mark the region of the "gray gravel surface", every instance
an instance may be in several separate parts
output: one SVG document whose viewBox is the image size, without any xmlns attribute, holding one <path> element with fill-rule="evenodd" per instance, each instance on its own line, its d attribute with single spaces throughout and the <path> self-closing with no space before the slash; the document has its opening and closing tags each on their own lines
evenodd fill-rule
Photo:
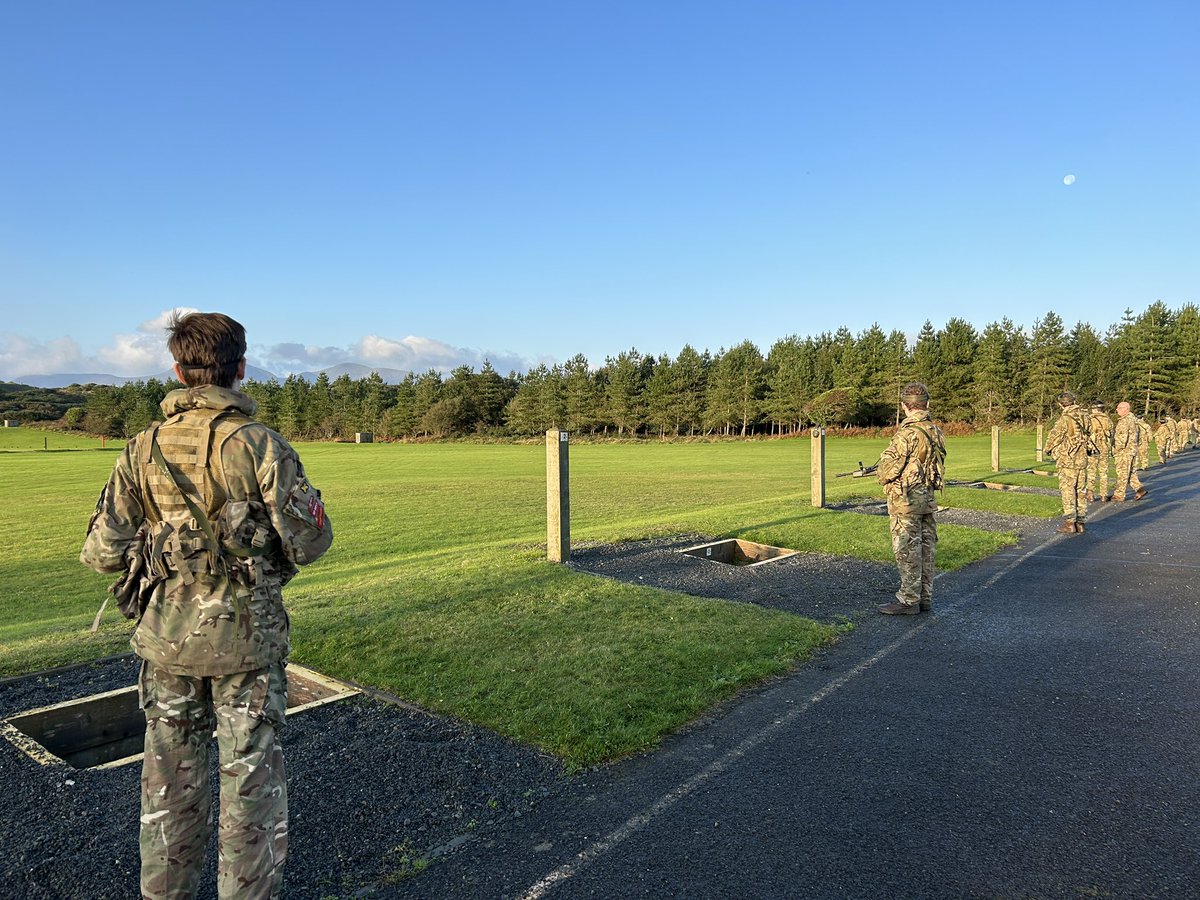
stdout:
<svg viewBox="0 0 1200 900">
<path fill-rule="evenodd" d="M 290 844 L 286 883 L 288 897 L 353 896 L 413 875 L 414 860 L 437 856 L 481 828 L 524 815 L 563 784 L 560 764 L 545 755 L 475 727 L 361 696 L 290 716 L 283 743 L 289 772 Z M 18 898 L 115 898 L 137 896 L 139 763 L 113 770 L 76 770 L 66 766 L 39 766 L 0 739 L 0 848 L 0 896 Z M 137 665 L 129 658 L 0 685 L 0 716 L 134 684 Z M 211 848 L 201 897 L 215 897 L 215 848 Z M 212 783 L 216 786 L 214 745 Z"/>
<path fill-rule="evenodd" d="M 938 524 L 962 525 L 988 531 L 1011 532 L 1021 536 L 1045 529 L 1047 519 L 1041 517 L 1007 514 L 992 511 L 968 509 L 955 507 L 942 507 L 937 514 Z M 831 509 L 884 517 L 888 516 L 886 502 L 875 499 L 857 499 L 829 505 Z M 1042 493 L 1037 489 L 1028 489 L 1034 493 Z M 1057 490 L 1053 495 L 1058 496 Z"/>
</svg>

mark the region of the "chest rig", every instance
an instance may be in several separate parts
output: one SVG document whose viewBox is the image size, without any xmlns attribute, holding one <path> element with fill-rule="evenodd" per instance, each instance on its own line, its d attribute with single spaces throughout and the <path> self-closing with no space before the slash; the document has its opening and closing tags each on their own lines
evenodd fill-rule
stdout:
<svg viewBox="0 0 1200 900">
<path fill-rule="evenodd" d="M 231 574 L 227 555 L 246 558 L 260 555 L 268 551 L 271 533 L 264 523 L 256 526 L 241 546 L 222 533 L 226 510 L 230 503 L 221 452 L 226 441 L 253 420 L 237 410 L 198 409 L 181 412 L 145 431 L 139 447 L 144 512 L 150 535 L 149 563 L 165 577 L 176 573 L 189 586 L 199 574 Z"/>
</svg>

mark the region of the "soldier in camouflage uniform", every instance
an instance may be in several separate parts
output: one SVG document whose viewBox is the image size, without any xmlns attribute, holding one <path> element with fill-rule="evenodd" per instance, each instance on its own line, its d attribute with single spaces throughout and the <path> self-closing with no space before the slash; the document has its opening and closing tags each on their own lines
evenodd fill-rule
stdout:
<svg viewBox="0 0 1200 900">
<path fill-rule="evenodd" d="M 221 314 L 194 314 L 172 320 L 168 345 L 177 362 L 174 371 L 186 388 L 169 393 L 161 405 L 166 420 L 141 432 L 124 448 L 90 522 L 80 560 L 101 573 L 136 569 L 134 556 L 142 547 L 147 599 L 130 643 L 141 660 L 140 698 L 147 720 L 142 780 L 141 891 L 145 898 L 190 898 L 196 895 L 212 824 L 209 779 L 209 743 L 215 728 L 219 749 L 220 797 L 218 888 L 221 898 L 267 898 L 279 895 L 287 846 L 287 786 L 278 734 L 285 723 L 289 625 L 280 590 L 301 566 L 319 557 L 332 543 L 332 528 L 317 490 L 309 483 L 297 454 L 281 436 L 251 419 L 255 401 L 234 388 L 245 372 L 245 332 L 241 325 Z"/>
<path fill-rule="evenodd" d="M 1141 416 L 1133 415 L 1136 419 L 1139 433 L 1138 458 L 1138 469 L 1145 470 L 1149 467 L 1149 448 L 1153 438 L 1153 432 L 1150 425 Z"/>
<path fill-rule="evenodd" d="M 894 602 L 879 607 L 880 612 L 889 615 L 915 615 L 932 609 L 935 550 L 937 541 L 935 491 L 942 488 L 946 450 L 941 430 L 933 423 L 928 410 L 929 396 L 925 385 L 915 382 L 903 386 L 901 400 L 906 416 L 878 463 L 877 479 L 884 486 L 888 505 L 890 532 L 901 583 Z"/>
<path fill-rule="evenodd" d="M 1129 403 L 1122 402 L 1116 407 L 1119 417 L 1114 430 L 1114 457 L 1116 474 L 1114 491 L 1109 499 L 1118 502 L 1124 502 L 1127 488 L 1131 486 L 1135 491 L 1134 500 L 1142 500 L 1148 492 L 1141 483 L 1137 473 L 1137 459 L 1141 448 L 1142 432 L 1138 418 L 1133 414 Z"/>
<path fill-rule="evenodd" d="M 1084 534 L 1087 505 L 1086 484 L 1089 450 L 1091 446 L 1089 433 L 1090 419 L 1077 404 L 1073 393 L 1065 390 L 1056 397 L 1063 411 L 1048 435 L 1045 451 L 1055 460 L 1062 502 L 1064 522 L 1056 531 L 1063 533 Z"/>
<path fill-rule="evenodd" d="M 1104 403 L 1096 402 L 1092 407 L 1089 426 L 1094 450 L 1088 457 L 1087 486 L 1087 499 L 1105 501 L 1108 493 L 1108 481 L 1113 445 L 1114 424 L 1109 416 L 1104 412 Z"/>
<path fill-rule="evenodd" d="M 1174 439 L 1175 433 L 1174 422 L 1169 416 L 1164 414 L 1159 420 L 1160 424 L 1154 435 L 1154 440 L 1158 450 L 1160 463 L 1165 464 L 1174 454 Z"/>
</svg>

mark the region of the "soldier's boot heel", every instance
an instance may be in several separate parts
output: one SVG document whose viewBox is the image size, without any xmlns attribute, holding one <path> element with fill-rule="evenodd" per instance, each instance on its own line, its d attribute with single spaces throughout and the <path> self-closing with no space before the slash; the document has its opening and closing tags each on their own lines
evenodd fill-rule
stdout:
<svg viewBox="0 0 1200 900">
<path fill-rule="evenodd" d="M 1081 534 L 1085 533 L 1085 526 L 1083 521 L 1076 521 L 1074 524 L 1075 528 L 1074 529 L 1075 533 Z"/>
<path fill-rule="evenodd" d="M 1075 522 L 1071 521 L 1066 521 L 1056 529 L 1056 533 L 1061 533 L 1070 534 L 1075 533 Z"/>
</svg>

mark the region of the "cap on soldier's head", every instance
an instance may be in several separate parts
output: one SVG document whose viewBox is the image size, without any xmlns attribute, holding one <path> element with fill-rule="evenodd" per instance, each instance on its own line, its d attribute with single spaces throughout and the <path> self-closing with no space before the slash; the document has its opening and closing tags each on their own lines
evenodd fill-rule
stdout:
<svg viewBox="0 0 1200 900">
<path fill-rule="evenodd" d="M 1056 398 L 1059 403 L 1064 406 L 1074 404 L 1076 400 L 1074 393 L 1068 390 L 1058 394 Z"/>
<path fill-rule="evenodd" d="M 906 384 L 902 387 L 900 394 L 901 400 L 907 404 L 911 404 L 912 401 L 925 402 L 929 402 L 929 395 L 927 387 L 923 383 L 914 381 Z"/>
<path fill-rule="evenodd" d="M 1097 401 L 1092 404 L 1092 408 L 1096 410 L 1102 410 L 1105 408 L 1105 404 L 1101 401 Z"/>
</svg>

